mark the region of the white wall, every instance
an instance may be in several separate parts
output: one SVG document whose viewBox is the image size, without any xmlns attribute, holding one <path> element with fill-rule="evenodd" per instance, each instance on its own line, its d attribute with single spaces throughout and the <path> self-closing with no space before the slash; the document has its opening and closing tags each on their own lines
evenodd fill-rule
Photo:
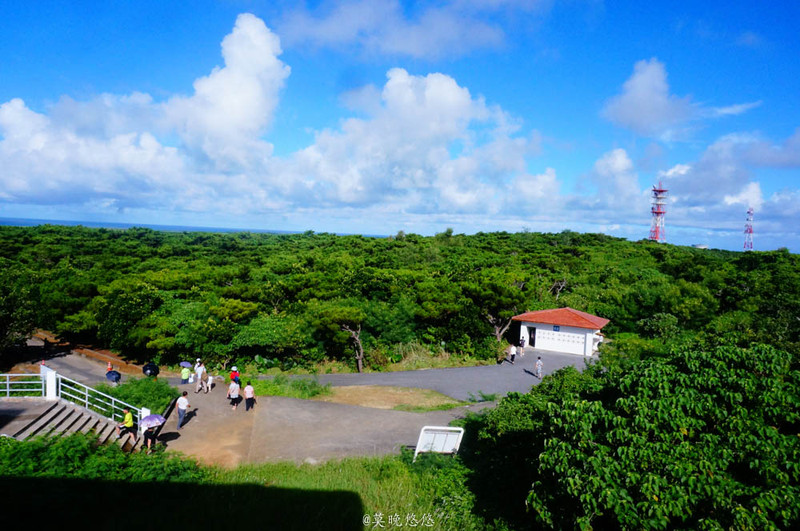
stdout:
<svg viewBox="0 0 800 531">
<path fill-rule="evenodd" d="M 594 349 L 594 339 L 599 330 L 595 330 L 565 326 L 556 326 L 552 324 L 521 322 L 520 333 L 526 340 L 526 346 L 534 346 L 538 349 L 588 356 L 592 356 Z M 536 328 L 535 343 L 528 340 L 529 330 Z"/>
</svg>

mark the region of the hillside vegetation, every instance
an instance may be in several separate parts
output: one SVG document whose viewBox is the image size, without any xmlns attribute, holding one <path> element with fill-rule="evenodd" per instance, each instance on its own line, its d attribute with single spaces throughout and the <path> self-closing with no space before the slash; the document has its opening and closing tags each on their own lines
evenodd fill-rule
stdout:
<svg viewBox="0 0 800 531">
<path fill-rule="evenodd" d="M 42 225 L 38 227 L 0 227 L 0 312 L 3 318 L 2 340 L 7 343 L 35 326 L 54 331 L 65 339 L 112 348 L 135 360 L 173 363 L 189 356 L 204 357 L 211 365 L 256 362 L 262 367 L 310 367 L 326 359 L 343 360 L 356 369 L 360 357 L 366 367 L 383 368 L 421 350 L 463 359 L 494 360 L 512 315 L 526 311 L 568 306 L 612 320 L 604 332 L 634 357 L 651 348 L 664 350 L 667 342 L 699 345 L 767 343 L 782 349 L 797 350 L 800 334 L 800 284 L 798 256 L 783 251 L 738 253 L 627 241 L 597 234 L 480 233 L 470 236 L 453 234 L 451 229 L 434 237 L 401 234 L 384 239 L 326 234 L 174 233 L 142 229 L 114 230 Z"/>
</svg>

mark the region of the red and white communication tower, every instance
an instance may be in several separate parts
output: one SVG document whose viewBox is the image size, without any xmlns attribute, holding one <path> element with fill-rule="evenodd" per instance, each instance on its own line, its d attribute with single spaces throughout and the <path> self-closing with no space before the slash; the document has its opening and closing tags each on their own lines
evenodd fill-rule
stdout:
<svg viewBox="0 0 800 531">
<path fill-rule="evenodd" d="M 665 242 L 666 240 L 664 224 L 664 220 L 666 212 L 666 199 L 668 190 L 664 188 L 660 181 L 658 187 L 653 186 L 652 195 L 652 205 L 651 210 L 652 216 L 652 220 L 649 239 L 660 242 Z"/>
<path fill-rule="evenodd" d="M 744 251 L 749 251 L 753 250 L 753 227 L 754 209 L 752 208 L 748 208 L 746 222 L 744 232 L 745 236 L 744 243 Z"/>
</svg>

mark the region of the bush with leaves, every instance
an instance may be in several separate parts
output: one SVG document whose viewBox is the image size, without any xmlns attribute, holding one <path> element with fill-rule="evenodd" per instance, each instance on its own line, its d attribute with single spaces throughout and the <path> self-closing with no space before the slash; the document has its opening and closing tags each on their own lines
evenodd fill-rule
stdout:
<svg viewBox="0 0 800 531">
<path fill-rule="evenodd" d="M 544 450 L 539 456 L 532 490 L 528 498 L 532 520 L 539 526 L 560 528 L 711 529 L 732 528 L 743 529 L 796 528 L 800 522 L 800 378 L 798 356 L 763 346 L 749 348 L 721 347 L 708 352 L 684 351 L 667 358 L 648 360 L 620 374 L 602 377 L 600 393 L 584 393 L 548 403 L 542 423 Z"/>
<path fill-rule="evenodd" d="M 96 479 L 106 481 L 159 482 L 200 482 L 206 475 L 195 461 L 164 452 L 148 455 L 141 453 L 127 454 L 116 444 L 98 445 L 95 436 L 77 433 L 66 437 L 38 438 L 31 441 L 20 442 L 10 438 L 0 438 L 0 460 L 3 477 L 35 477 L 87 479 Z"/>
<path fill-rule="evenodd" d="M 171 401 L 180 396 L 180 391 L 164 380 L 157 380 L 150 378 L 134 379 L 126 381 L 115 387 L 104 384 L 96 386 L 97 390 L 110 395 L 120 400 L 139 408 L 146 407 L 154 413 L 160 414 L 164 412 Z"/>
</svg>

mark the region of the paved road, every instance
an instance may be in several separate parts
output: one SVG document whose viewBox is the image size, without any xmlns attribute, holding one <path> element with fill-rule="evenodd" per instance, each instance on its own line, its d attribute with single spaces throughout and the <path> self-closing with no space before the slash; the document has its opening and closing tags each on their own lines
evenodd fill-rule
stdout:
<svg viewBox="0 0 800 531">
<path fill-rule="evenodd" d="M 335 386 L 364 385 L 394 386 L 432 389 L 459 400 L 467 400 L 480 398 L 480 394 L 494 394 L 501 397 L 510 392 L 527 392 L 540 381 L 535 375 L 534 365 L 538 356 L 542 357 L 545 375 L 567 366 L 575 366 L 581 370 L 586 364 L 582 356 L 549 352 L 526 348 L 524 356 L 518 356 L 513 365 L 506 361 L 499 365 L 395 372 L 354 374 L 323 375 L 317 376 L 321 384 L 329 383 Z"/>
</svg>

